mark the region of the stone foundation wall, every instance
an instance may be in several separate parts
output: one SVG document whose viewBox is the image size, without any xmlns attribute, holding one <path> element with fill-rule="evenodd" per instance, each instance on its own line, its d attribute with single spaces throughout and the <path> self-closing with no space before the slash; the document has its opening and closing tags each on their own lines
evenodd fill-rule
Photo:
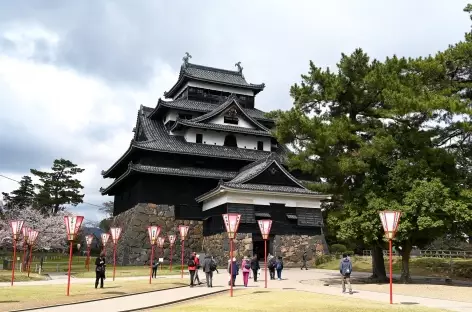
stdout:
<svg viewBox="0 0 472 312">
<path fill-rule="evenodd" d="M 177 237 L 172 254 L 173 264 L 178 266 L 181 262 L 181 244 L 178 233 L 178 225 L 189 225 L 189 230 L 187 238 L 184 245 L 185 251 L 184 259 L 188 258 L 192 251 L 201 252 L 203 243 L 203 226 L 201 221 L 183 220 L 175 220 L 174 206 L 166 205 L 138 204 L 133 208 L 124 212 L 113 218 L 112 226 L 121 226 L 123 230 L 122 234 L 117 246 L 117 265 L 142 265 L 150 260 L 151 252 L 151 248 L 147 228 L 150 225 L 159 225 L 161 229 L 160 235 L 166 238 L 163 251 L 165 264 L 169 262 L 170 256 L 170 247 L 168 239 L 168 234 L 175 233 Z M 107 254 L 107 263 L 113 263 L 113 246 L 111 236 L 106 250 Z M 161 250 L 155 246 L 155 258 L 162 257 Z"/>
<path fill-rule="evenodd" d="M 221 264 L 226 263 L 229 259 L 230 245 L 227 233 L 222 233 L 209 236 L 205 236 L 203 239 L 203 250 L 204 252 L 212 255 L 216 259 L 218 264 L 222 267 Z M 237 236 L 233 241 L 233 251 L 234 255 L 238 260 L 245 256 L 252 256 L 253 252 L 252 238 L 252 234 L 248 233 L 243 233 L 235 235 Z"/>
<path fill-rule="evenodd" d="M 307 265 L 310 266 L 314 265 L 315 260 L 317 245 L 326 245 L 325 238 L 321 235 L 276 235 L 274 239 L 272 252 L 277 256 L 282 256 L 284 261 L 284 265 L 289 266 L 297 266 L 302 264 L 302 257 L 304 252 L 307 251 Z"/>
<path fill-rule="evenodd" d="M 302 260 L 303 252 L 306 251 L 308 258 L 307 264 L 310 266 L 314 264 L 317 247 L 317 245 L 326 245 L 323 235 L 275 235 L 272 241 L 272 247 L 268 252 L 276 256 L 282 256 L 286 267 L 302 265 Z M 203 241 L 203 252 L 208 253 L 215 257 L 219 264 L 227 263 L 229 256 L 229 240 L 226 233 L 204 236 Z M 237 235 L 234 241 L 234 255 L 239 260 L 244 256 L 252 257 L 253 253 L 252 233 L 242 233 Z"/>
</svg>

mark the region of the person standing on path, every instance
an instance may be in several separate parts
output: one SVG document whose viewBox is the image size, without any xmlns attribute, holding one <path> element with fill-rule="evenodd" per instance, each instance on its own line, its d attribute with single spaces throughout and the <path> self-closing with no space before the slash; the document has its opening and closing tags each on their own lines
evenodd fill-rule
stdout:
<svg viewBox="0 0 472 312">
<path fill-rule="evenodd" d="M 200 281 L 198 273 L 200 268 L 201 268 L 199 257 L 200 256 L 196 254 L 196 252 L 193 253 L 195 264 L 196 264 L 195 275 L 195 285 L 198 280 L 198 285 L 204 284 Z"/>
<path fill-rule="evenodd" d="M 270 279 L 273 280 L 275 279 L 275 267 L 276 261 L 275 257 L 269 254 L 268 261 L 268 267 L 270 275 Z"/>
<path fill-rule="evenodd" d="M 246 256 L 244 256 L 242 263 L 243 282 L 245 287 L 247 287 L 249 278 L 249 275 L 251 271 L 251 263 L 248 257 Z"/>
<path fill-rule="evenodd" d="M 304 267 L 307 271 L 308 270 L 307 265 L 307 253 L 305 250 L 302 257 L 303 264 L 301 268 L 301 271 Z"/>
<path fill-rule="evenodd" d="M 206 255 L 202 263 L 202 270 L 205 274 L 206 278 L 207 287 L 212 287 L 212 283 L 213 271 L 216 270 L 216 263 L 213 261 L 211 256 L 210 255 Z"/>
<path fill-rule="evenodd" d="M 279 281 L 283 278 L 281 276 L 283 268 L 283 263 L 282 258 L 283 257 L 279 256 L 275 264 L 275 268 L 277 272 L 277 277 Z"/>
<path fill-rule="evenodd" d="M 228 272 L 230 276 L 230 280 L 228 284 L 229 286 L 232 283 L 233 286 L 235 286 L 235 282 L 236 278 L 239 273 L 239 267 L 236 261 L 236 259 L 237 258 L 233 257 L 232 262 L 230 258 L 228 265 Z"/>
<path fill-rule="evenodd" d="M 95 288 L 97 289 L 99 283 L 100 281 L 100 288 L 104 288 L 105 270 L 106 266 L 104 252 L 102 252 L 99 257 L 98 256 L 95 262 L 96 268 L 96 273 Z"/>
<path fill-rule="evenodd" d="M 251 260 L 251 268 L 253 273 L 254 281 L 255 282 L 257 282 L 258 272 L 258 271 L 260 268 L 259 262 L 257 258 L 257 255 L 255 255 Z"/>
<path fill-rule="evenodd" d="M 195 256 L 191 255 L 191 256 L 188 261 L 188 264 L 187 262 L 190 278 L 190 287 L 194 287 L 195 272 L 196 268 Z"/>
<path fill-rule="evenodd" d="M 152 276 L 153 278 L 157 278 L 157 277 L 158 261 L 156 260 L 154 260 L 152 266 Z"/>
<path fill-rule="evenodd" d="M 342 293 L 346 293 L 346 283 L 348 284 L 349 292 L 351 295 L 352 293 L 352 289 L 351 285 L 350 276 L 352 272 L 352 263 L 350 259 L 347 254 L 343 254 L 343 258 L 340 263 L 340 272 L 343 277 L 342 280 Z"/>
</svg>

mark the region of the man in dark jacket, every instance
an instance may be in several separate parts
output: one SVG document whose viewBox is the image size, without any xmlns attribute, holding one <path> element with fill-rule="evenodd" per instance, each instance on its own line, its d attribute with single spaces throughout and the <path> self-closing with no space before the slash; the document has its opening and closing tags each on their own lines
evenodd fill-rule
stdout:
<svg viewBox="0 0 472 312">
<path fill-rule="evenodd" d="M 308 270 L 307 265 L 307 253 L 306 250 L 303 254 L 302 258 L 303 264 L 301 268 L 301 271 L 304 267 L 307 271 Z"/>
<path fill-rule="evenodd" d="M 274 256 L 270 256 L 270 257 L 268 261 L 268 266 L 270 277 L 271 280 L 275 280 L 275 276 L 276 262 L 276 258 Z"/>
<path fill-rule="evenodd" d="M 253 272 L 254 282 L 257 282 L 258 272 L 258 271 L 260 268 L 259 262 L 257 258 L 257 255 L 256 255 L 251 259 L 251 263 L 250 263 L 252 271 Z"/>
<path fill-rule="evenodd" d="M 349 293 L 352 294 L 352 289 L 351 285 L 350 276 L 352 272 L 352 264 L 347 254 L 343 254 L 343 258 L 340 263 L 340 272 L 343 277 L 342 282 L 342 292 L 345 293 L 346 289 L 346 281 L 349 289 Z"/>
<path fill-rule="evenodd" d="M 100 288 L 103 288 L 104 286 L 105 272 L 105 268 L 106 266 L 104 253 L 102 252 L 99 257 L 98 256 L 95 262 L 96 268 L 96 275 L 95 288 L 97 288 L 100 280 Z"/>
<path fill-rule="evenodd" d="M 152 276 L 153 278 L 157 278 L 157 277 L 158 261 L 154 259 L 152 266 Z"/>
<path fill-rule="evenodd" d="M 212 283 L 213 271 L 216 270 L 216 262 L 215 264 L 210 255 L 206 255 L 203 261 L 201 266 L 203 271 L 204 272 L 206 277 L 207 287 L 212 287 Z"/>
</svg>

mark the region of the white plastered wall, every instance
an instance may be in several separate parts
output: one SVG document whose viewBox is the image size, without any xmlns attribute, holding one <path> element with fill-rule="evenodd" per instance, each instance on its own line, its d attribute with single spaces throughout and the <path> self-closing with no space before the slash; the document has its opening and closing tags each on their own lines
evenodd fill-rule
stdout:
<svg viewBox="0 0 472 312">
<path fill-rule="evenodd" d="M 306 196 L 296 194 L 292 195 L 286 195 L 268 192 L 263 194 L 242 193 L 230 192 L 225 191 L 216 196 L 215 196 L 210 199 L 203 202 L 202 210 L 205 211 L 221 205 L 227 203 L 249 204 L 254 205 L 284 204 L 288 207 L 295 207 L 306 208 L 321 209 L 321 199 L 313 198 Z"/>
<path fill-rule="evenodd" d="M 223 146 L 225 138 L 229 133 L 206 130 L 200 129 L 190 128 L 185 131 L 184 136 L 186 141 L 192 143 L 196 143 L 196 134 L 200 132 L 203 136 L 203 144 Z M 265 151 L 271 151 L 271 139 L 268 137 L 259 137 L 255 136 L 238 134 L 232 134 L 236 137 L 238 148 L 257 149 L 257 142 L 260 141 L 264 142 L 263 147 Z"/>
</svg>

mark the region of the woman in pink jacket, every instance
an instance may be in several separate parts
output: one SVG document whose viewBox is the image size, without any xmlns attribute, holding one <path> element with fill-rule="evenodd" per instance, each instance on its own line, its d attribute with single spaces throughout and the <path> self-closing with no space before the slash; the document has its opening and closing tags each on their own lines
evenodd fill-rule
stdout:
<svg viewBox="0 0 472 312">
<path fill-rule="evenodd" d="M 251 263 L 250 259 L 246 256 L 245 256 L 242 262 L 242 269 L 244 286 L 247 287 L 249 278 L 249 276 L 251 269 Z"/>
</svg>

